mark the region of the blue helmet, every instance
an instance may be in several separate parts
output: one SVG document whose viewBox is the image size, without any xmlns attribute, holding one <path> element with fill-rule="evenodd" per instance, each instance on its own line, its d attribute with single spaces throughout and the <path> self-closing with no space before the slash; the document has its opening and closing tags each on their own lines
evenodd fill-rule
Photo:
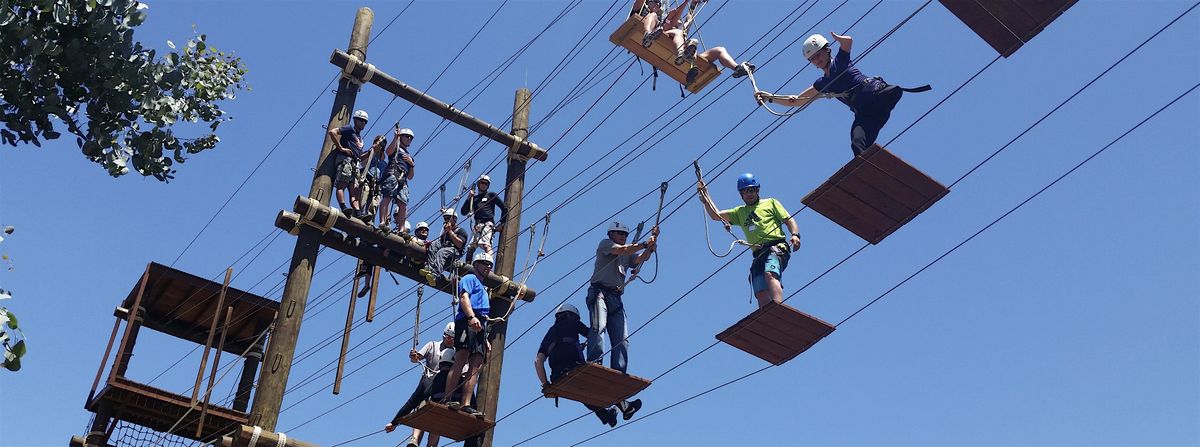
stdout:
<svg viewBox="0 0 1200 447">
<path fill-rule="evenodd" d="M 737 186 L 738 192 L 749 188 L 759 188 L 760 184 L 753 174 L 749 173 L 745 173 L 740 176 L 737 181 Z"/>
</svg>

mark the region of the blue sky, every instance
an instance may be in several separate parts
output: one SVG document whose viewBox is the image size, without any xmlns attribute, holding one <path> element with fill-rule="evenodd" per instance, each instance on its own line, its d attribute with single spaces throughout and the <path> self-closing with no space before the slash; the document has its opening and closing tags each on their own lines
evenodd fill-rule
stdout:
<svg viewBox="0 0 1200 447">
<path fill-rule="evenodd" d="M 796 359 L 588 441 L 590 445 L 1192 445 L 1200 443 L 1200 160 L 1196 151 L 1200 98 L 1194 91 L 991 228 L 878 301 Z M 279 267 L 291 254 L 294 238 L 273 230 L 274 215 L 307 190 L 332 95 L 324 86 L 336 73 L 327 56 L 346 45 L 357 2 L 156 2 L 135 36 L 150 47 L 185 41 L 195 29 L 245 60 L 253 90 L 224 105 L 236 120 L 222 126 L 218 148 L 192 157 L 169 185 L 132 176 L 112 180 L 67 141 L 0 151 L 0 223 L 18 229 L 0 245 L 16 269 L 0 272 L 0 287 L 14 291 L 8 306 L 20 317 L 31 346 L 20 374 L 0 374 L 0 444 L 59 445 L 85 430 L 89 415 L 81 408 L 112 323 L 112 308 L 128 293 L 148 261 L 171 263 L 273 146 L 279 145 L 175 266 L 211 279 L 252 247 L 257 249 L 235 265 L 235 286 L 278 299 Z M 647 193 L 672 176 L 668 198 L 693 189 L 689 164 L 703 152 L 706 172 L 727 171 L 709 182 L 718 205 L 733 207 L 735 175 L 751 171 L 790 209 L 848 160 L 849 110 L 834 101 L 820 102 L 790 120 L 729 167 L 728 157 L 774 120 L 753 105 L 749 83 L 730 79 L 679 102 L 678 88 L 664 76 L 651 91 L 648 66 L 613 48 L 606 37 L 623 19 L 609 1 L 584 0 L 483 91 L 465 110 L 498 126 L 510 115 L 515 88 L 538 86 L 565 56 L 578 55 L 533 99 L 531 139 L 550 150 L 550 160 L 528 168 L 525 224 L 572 198 L 553 218 L 546 258 L 528 283 L 544 293 L 514 314 L 509 338 L 533 328 L 507 350 L 499 415 L 496 445 L 513 445 L 584 413 L 578 404 L 541 400 L 517 411 L 539 393 L 530 361 L 548 321 L 539 319 L 563 299 L 581 307 L 594 243 L 604 235 L 592 227 L 628 205 L 618 218 L 634 222 L 652 217 L 658 201 Z M 831 322 L 840 321 L 979 230 L 1200 81 L 1200 11 L 1194 10 L 954 187 L 950 195 L 877 246 L 868 247 L 797 294 L 788 304 Z M 1193 4 L 1166 0 L 1079 2 L 1012 57 L 1001 60 L 889 145 L 890 150 L 945 184 L 959 178 Z M 323 253 L 298 347 L 312 356 L 296 363 L 278 427 L 290 436 L 327 446 L 382 429 L 418 378 L 406 359 L 413 323 L 410 284 L 383 282 L 380 318 L 354 331 L 355 348 L 341 396 L 329 394 L 338 343 L 308 351 L 341 330 L 352 262 L 336 253 Z M 687 293 L 726 262 L 707 253 L 700 204 L 690 196 L 663 224 L 659 278 L 651 285 L 632 286 L 625 299 L 632 331 L 684 296 L 631 339 L 630 373 L 653 378 L 713 343 L 713 336 L 754 309 L 745 280 L 748 254 Z M 480 91 L 481 79 L 543 28 L 567 2 L 510 0 L 432 88 L 431 83 L 501 2 L 419 1 L 381 32 L 408 2 L 369 2 L 376 15 L 370 63 L 448 102 Z M 902 85 L 933 84 L 934 92 L 904 96 L 879 140 L 886 143 L 993 59 L 996 53 L 936 1 L 858 63 L 863 72 Z M 753 44 L 798 3 L 746 0 L 705 7 L 704 42 L 755 58 L 761 88 L 797 93 L 816 76 L 792 42 L 813 32 L 843 31 L 876 2 L 819 2 L 793 24 Z M 641 394 L 644 416 L 767 365 L 722 343 L 661 378 Z M 805 244 L 785 272 L 785 293 L 793 292 L 862 246 L 862 240 L 808 209 L 796 216 Z M 186 342 L 143 334 L 129 376 L 146 382 L 183 357 L 153 384 L 180 393 L 189 387 L 200 359 Z M 413 203 L 448 175 L 451 192 L 462 176 L 454 161 L 478 144 L 469 131 L 451 126 L 418 154 Z M 440 120 L 383 92 L 367 86 L 357 104 L 376 117 L 371 137 L 400 119 L 424 145 Z M 850 30 L 859 54 L 922 4 L 888 0 Z M 589 415 L 523 445 L 571 445 L 608 430 Z M 445 296 L 425 297 L 422 341 L 433 339 L 448 312 Z M 350 445 L 393 445 L 405 439 L 401 431 L 366 437 Z M 589 73 L 598 76 L 557 114 L 546 117 Z M 489 143 L 475 160 L 475 175 L 505 149 Z M 730 239 L 711 223 L 712 244 L 722 251 Z M 436 213 L 436 197 L 413 212 L 422 219 Z M 650 151 L 619 170 L 608 165 L 646 149 Z M 598 188 L 576 193 L 589 179 L 612 173 Z M 571 52 L 583 33 L 599 22 L 599 33 Z M 317 105 L 284 135 L 318 94 Z M 214 394 L 228 394 L 235 373 Z"/>
</svg>

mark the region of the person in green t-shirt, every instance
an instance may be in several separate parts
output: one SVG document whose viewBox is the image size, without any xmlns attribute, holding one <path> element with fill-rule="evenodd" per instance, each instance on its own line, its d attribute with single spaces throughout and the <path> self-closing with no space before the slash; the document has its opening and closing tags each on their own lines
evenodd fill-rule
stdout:
<svg viewBox="0 0 1200 447">
<path fill-rule="evenodd" d="M 782 302 L 782 275 L 790 258 L 789 244 L 792 252 L 799 250 L 801 243 L 797 224 L 780 202 L 773 198 L 761 199 L 759 195 L 760 184 L 752 174 L 746 173 L 738 178 L 737 188 L 745 205 L 720 211 L 713 202 L 702 179 L 697 186 L 701 202 L 710 218 L 723 223 L 728 231 L 732 223 L 741 227 L 748 243 L 752 244 L 754 257 L 750 270 L 750 283 L 761 308 L 771 301 Z M 785 224 L 792 235 L 786 239 L 782 228 Z"/>
</svg>

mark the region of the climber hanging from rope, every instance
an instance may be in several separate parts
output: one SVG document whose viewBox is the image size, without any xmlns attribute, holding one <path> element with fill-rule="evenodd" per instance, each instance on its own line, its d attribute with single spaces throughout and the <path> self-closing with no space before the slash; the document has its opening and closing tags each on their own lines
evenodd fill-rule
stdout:
<svg viewBox="0 0 1200 447">
<path fill-rule="evenodd" d="M 747 242 L 753 249 L 753 259 L 750 269 L 749 280 L 760 308 L 771 302 L 782 303 L 782 275 L 787 266 L 791 252 L 798 251 L 801 245 L 797 224 L 780 202 L 773 198 L 760 199 L 760 183 L 752 174 L 746 173 L 737 179 L 737 189 L 745 205 L 726 210 L 719 210 L 710 196 L 697 168 L 697 186 L 700 201 L 709 217 L 713 220 L 722 222 L 728 231 L 731 222 L 742 228 Z M 785 240 L 781 226 L 786 226 L 792 235 Z"/>
<path fill-rule="evenodd" d="M 836 56 L 831 55 L 830 42 L 821 34 L 815 34 L 807 38 L 803 47 L 803 55 L 810 63 L 823 70 L 823 75 L 814 81 L 813 85 L 797 95 L 779 95 L 759 90 L 755 84 L 754 97 L 759 104 L 767 107 L 764 103 L 780 104 L 790 107 L 799 107 L 801 111 L 817 98 L 836 98 L 850 108 L 855 115 L 851 128 L 851 148 L 855 156 L 860 155 L 875 143 L 879 133 L 890 117 L 891 112 L 905 92 L 924 92 L 932 88 L 928 85 L 912 88 L 906 88 L 888 84 L 880 77 L 867 77 L 856 68 L 850 58 L 853 40 L 850 36 L 840 35 L 830 32 L 831 36 L 839 43 L 839 50 Z"/>
<path fill-rule="evenodd" d="M 734 70 L 732 76 L 738 78 L 746 76 L 752 72 L 755 66 L 747 62 L 738 64 L 725 47 L 717 46 L 698 53 L 700 40 L 689 37 L 690 27 L 699 11 L 709 0 L 685 0 L 664 15 L 660 12 L 665 8 L 662 3 L 651 0 L 638 0 L 634 6 L 634 14 L 646 10 L 642 46 L 648 49 L 659 36 L 666 35 L 672 43 L 676 54 L 675 65 L 689 65 L 685 85 L 691 85 L 700 74 L 700 68 L 694 63 L 697 57 L 709 63 L 717 63 Z M 688 10 L 687 16 L 683 14 L 684 8 Z M 664 19 L 658 21 L 660 14 Z"/>
</svg>

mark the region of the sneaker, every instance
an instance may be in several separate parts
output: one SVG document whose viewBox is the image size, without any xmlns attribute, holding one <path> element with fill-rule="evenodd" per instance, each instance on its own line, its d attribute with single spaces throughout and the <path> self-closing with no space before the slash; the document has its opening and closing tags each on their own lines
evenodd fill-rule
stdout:
<svg viewBox="0 0 1200 447">
<path fill-rule="evenodd" d="M 697 50 L 697 41 L 693 39 L 680 51 L 675 60 L 675 65 L 681 65 L 686 62 L 694 64 L 695 57 Z"/>
<path fill-rule="evenodd" d="M 469 415 L 482 418 L 484 414 L 471 406 L 462 406 L 461 411 Z"/>
<path fill-rule="evenodd" d="M 426 282 L 431 286 L 436 286 L 437 280 L 436 282 L 437 276 L 433 272 L 426 268 L 422 268 L 417 272 L 422 275 L 426 278 Z"/>
<path fill-rule="evenodd" d="M 685 85 L 689 86 L 694 83 L 700 72 L 698 67 L 693 66 L 686 74 L 686 78 Z"/>
<path fill-rule="evenodd" d="M 598 415 L 603 423 L 608 425 L 611 427 L 615 427 L 617 424 L 617 410 L 612 408 L 603 410 Z"/>
<path fill-rule="evenodd" d="M 662 35 L 662 28 L 657 28 L 649 32 L 644 34 L 643 38 L 641 43 L 644 48 L 649 48 L 652 44 L 658 37 Z"/>
<path fill-rule="evenodd" d="M 363 288 L 358 292 L 357 297 L 362 298 L 366 296 L 371 290 L 371 278 L 372 277 L 368 276 Z"/>
<path fill-rule="evenodd" d="M 410 436 L 406 441 L 406 447 L 419 447 L 419 440 L 414 437 Z"/>
<path fill-rule="evenodd" d="M 642 403 L 640 399 L 636 399 L 632 401 L 624 402 L 622 403 L 626 404 L 620 410 L 622 414 L 623 419 L 627 420 L 631 419 L 638 410 L 642 407 Z"/>
<path fill-rule="evenodd" d="M 745 62 L 737 67 L 731 75 L 735 78 L 739 78 L 747 76 L 755 70 L 755 65 Z"/>
<path fill-rule="evenodd" d="M 341 206 L 341 211 L 344 216 L 353 216 L 355 211 L 352 207 L 347 207 L 339 204 L 340 208 Z"/>
</svg>

